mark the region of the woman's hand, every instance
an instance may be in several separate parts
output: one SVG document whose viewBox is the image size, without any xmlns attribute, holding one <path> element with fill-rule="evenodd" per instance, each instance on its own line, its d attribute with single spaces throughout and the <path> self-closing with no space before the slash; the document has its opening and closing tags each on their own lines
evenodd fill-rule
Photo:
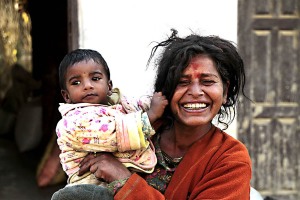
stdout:
<svg viewBox="0 0 300 200">
<path fill-rule="evenodd" d="M 131 176 L 131 172 L 118 160 L 110 153 L 107 153 L 103 152 L 101 153 L 97 153 L 96 156 L 94 154 L 90 154 L 85 157 L 80 164 L 79 176 L 82 175 L 88 171 L 89 171 L 95 175 L 98 179 L 102 179 L 107 182 L 110 183 L 116 180 L 119 180 L 127 178 Z"/>
</svg>

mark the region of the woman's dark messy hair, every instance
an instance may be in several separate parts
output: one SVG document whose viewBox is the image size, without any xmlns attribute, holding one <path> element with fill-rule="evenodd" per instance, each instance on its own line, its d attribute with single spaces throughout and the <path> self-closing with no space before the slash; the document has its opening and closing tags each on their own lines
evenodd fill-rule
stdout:
<svg viewBox="0 0 300 200">
<path fill-rule="evenodd" d="M 218 114 L 217 119 L 218 123 L 224 125 L 226 130 L 235 117 L 235 104 L 237 103 L 240 90 L 244 96 L 245 74 L 243 61 L 232 42 L 221 38 L 217 36 L 201 36 L 196 34 L 192 34 L 184 38 L 178 38 L 176 29 L 172 29 L 172 35 L 166 40 L 156 44 L 152 49 L 150 57 L 148 61 L 148 66 L 159 48 L 163 49 L 159 55 L 155 67 L 157 68 L 154 88 L 155 92 L 161 91 L 166 97 L 169 102 L 171 101 L 182 74 L 189 64 L 192 58 L 198 55 L 207 55 L 214 61 L 216 68 L 222 79 L 225 88 L 229 82 L 227 98 L 227 102 L 223 104 Z M 164 117 L 171 120 L 171 124 L 174 120 L 170 108 L 170 103 L 165 110 Z"/>
<path fill-rule="evenodd" d="M 105 60 L 99 52 L 94 50 L 88 49 L 77 49 L 70 52 L 64 57 L 59 66 L 59 82 L 61 89 L 65 90 L 66 88 L 66 82 L 65 78 L 68 68 L 79 62 L 84 61 L 89 62 L 87 61 L 92 60 L 96 63 L 103 66 L 104 70 L 109 81 L 110 79 L 110 71 L 108 66 Z"/>
</svg>

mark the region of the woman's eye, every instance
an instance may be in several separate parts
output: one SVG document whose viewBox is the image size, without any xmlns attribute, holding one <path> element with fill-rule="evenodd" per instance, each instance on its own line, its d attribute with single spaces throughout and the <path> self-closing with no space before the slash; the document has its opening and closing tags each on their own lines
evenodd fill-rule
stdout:
<svg viewBox="0 0 300 200">
<path fill-rule="evenodd" d="M 184 86 L 189 84 L 191 82 L 188 80 L 180 80 L 178 84 L 179 85 L 180 85 Z"/>
<path fill-rule="evenodd" d="M 203 85 L 204 85 L 208 86 L 213 84 L 216 82 L 212 80 L 204 80 L 202 81 Z"/>
</svg>

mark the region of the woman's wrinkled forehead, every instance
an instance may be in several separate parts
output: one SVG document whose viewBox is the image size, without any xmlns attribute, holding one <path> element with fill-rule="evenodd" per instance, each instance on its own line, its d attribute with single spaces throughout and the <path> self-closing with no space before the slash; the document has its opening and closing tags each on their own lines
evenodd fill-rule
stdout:
<svg viewBox="0 0 300 200">
<path fill-rule="evenodd" d="M 211 74 L 209 75 L 219 76 L 219 74 L 216 68 L 215 63 L 211 58 L 211 57 L 205 54 L 199 54 L 191 59 L 188 65 L 184 70 L 184 74 L 188 73 L 187 72 L 191 75 L 195 76 L 201 72 L 201 74 L 207 74 L 205 75 Z"/>
</svg>

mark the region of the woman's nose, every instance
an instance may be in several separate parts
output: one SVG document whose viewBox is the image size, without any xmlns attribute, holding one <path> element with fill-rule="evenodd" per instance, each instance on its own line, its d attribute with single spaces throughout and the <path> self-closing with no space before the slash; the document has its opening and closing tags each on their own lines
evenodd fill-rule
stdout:
<svg viewBox="0 0 300 200">
<path fill-rule="evenodd" d="M 191 95 L 196 96 L 200 96 L 204 94 L 204 90 L 203 92 L 201 85 L 198 83 L 192 83 L 190 86 L 189 90 Z"/>
</svg>

